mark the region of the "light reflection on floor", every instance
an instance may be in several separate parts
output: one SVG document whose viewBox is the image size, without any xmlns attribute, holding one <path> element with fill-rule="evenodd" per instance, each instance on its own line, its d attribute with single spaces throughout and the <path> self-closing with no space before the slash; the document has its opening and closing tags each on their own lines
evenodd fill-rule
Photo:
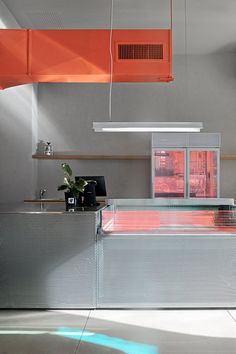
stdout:
<svg viewBox="0 0 236 354">
<path fill-rule="evenodd" d="M 141 354 L 228 354 L 236 354 L 236 311 L 218 310 L 158 310 L 128 310 L 110 310 L 54 311 L 10 311 L 2 310 L 0 314 L 0 354 L 104 354 L 108 353 Z"/>
<path fill-rule="evenodd" d="M 80 339 L 81 343 L 85 342 L 105 347 L 111 349 L 119 350 L 126 354 L 158 354 L 158 348 L 155 346 L 153 346 L 132 341 L 123 340 L 122 338 L 112 337 L 98 333 L 95 333 L 84 331 L 81 337 L 81 330 L 79 333 L 73 332 L 69 329 L 60 329 L 58 333 L 61 336 L 73 339 Z"/>
</svg>

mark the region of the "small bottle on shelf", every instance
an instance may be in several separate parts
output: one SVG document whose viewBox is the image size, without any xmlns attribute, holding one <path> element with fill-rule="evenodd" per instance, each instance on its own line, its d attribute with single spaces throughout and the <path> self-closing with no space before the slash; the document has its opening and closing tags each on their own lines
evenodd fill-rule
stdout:
<svg viewBox="0 0 236 354">
<path fill-rule="evenodd" d="M 45 146 L 44 153 L 44 154 L 49 156 L 52 155 L 53 155 L 53 148 L 51 142 L 47 142 Z"/>
</svg>

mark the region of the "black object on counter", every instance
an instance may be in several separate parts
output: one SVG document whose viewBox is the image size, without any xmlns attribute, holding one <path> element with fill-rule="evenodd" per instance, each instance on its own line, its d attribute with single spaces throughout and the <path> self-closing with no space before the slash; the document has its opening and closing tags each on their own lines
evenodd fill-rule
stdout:
<svg viewBox="0 0 236 354">
<path fill-rule="evenodd" d="M 95 189 L 96 185 L 96 181 L 90 180 L 91 181 L 86 181 L 89 183 L 85 186 L 84 193 L 84 198 L 83 205 L 86 206 L 95 206 L 96 204 L 96 191 Z"/>
<path fill-rule="evenodd" d="M 92 180 L 97 182 L 96 183 L 95 188 L 96 196 L 101 197 L 105 197 L 107 195 L 106 190 L 105 180 L 104 176 L 75 176 L 75 181 L 78 181 L 80 178 L 86 180 L 88 182 Z"/>
</svg>

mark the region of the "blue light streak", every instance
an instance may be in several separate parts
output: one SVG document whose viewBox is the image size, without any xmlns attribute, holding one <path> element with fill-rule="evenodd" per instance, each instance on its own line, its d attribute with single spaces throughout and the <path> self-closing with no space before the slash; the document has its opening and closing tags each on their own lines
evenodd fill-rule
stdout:
<svg viewBox="0 0 236 354">
<path fill-rule="evenodd" d="M 57 335 L 92 344 L 99 345 L 119 350 L 126 354 L 158 354 L 158 349 L 156 346 L 130 341 L 115 337 L 111 337 L 106 335 L 100 334 L 79 330 L 64 328 L 58 329 Z"/>
</svg>

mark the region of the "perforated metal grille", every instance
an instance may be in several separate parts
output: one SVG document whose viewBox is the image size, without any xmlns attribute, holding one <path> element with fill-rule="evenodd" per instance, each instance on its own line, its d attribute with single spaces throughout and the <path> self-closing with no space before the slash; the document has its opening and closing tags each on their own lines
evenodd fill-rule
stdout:
<svg viewBox="0 0 236 354">
<path fill-rule="evenodd" d="M 161 44 L 118 44 L 118 59 L 121 60 L 159 60 L 163 59 L 163 45 Z"/>
</svg>

